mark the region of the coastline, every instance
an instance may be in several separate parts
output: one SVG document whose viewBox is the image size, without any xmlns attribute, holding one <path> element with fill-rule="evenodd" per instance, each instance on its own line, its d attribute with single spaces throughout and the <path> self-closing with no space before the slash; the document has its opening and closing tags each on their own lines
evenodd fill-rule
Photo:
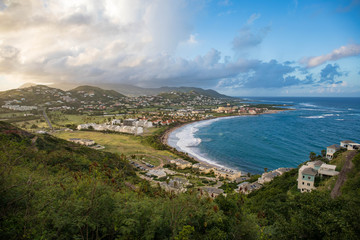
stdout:
<svg viewBox="0 0 360 240">
<path fill-rule="evenodd" d="M 215 119 L 226 118 L 234 117 L 249 116 L 254 116 L 266 114 L 273 114 L 285 111 L 292 110 L 296 110 L 294 109 L 286 109 L 282 110 L 268 110 L 267 112 L 256 114 L 245 114 L 226 116 L 218 116 L 207 119 L 191 121 L 192 122 L 185 122 L 178 125 L 165 131 L 161 136 L 160 139 L 163 144 L 166 145 L 171 148 L 175 148 L 172 146 L 170 146 L 168 141 L 171 133 L 178 129 L 186 126 L 187 125 L 192 124 L 198 122 L 206 121 Z M 238 171 L 242 171 L 237 169 L 232 169 L 228 167 L 226 167 L 220 164 L 212 164 L 210 160 L 202 160 L 190 153 L 182 151 L 183 150 L 177 150 L 188 154 L 198 162 L 209 166 L 218 167 L 224 167 L 233 170 Z"/>
</svg>

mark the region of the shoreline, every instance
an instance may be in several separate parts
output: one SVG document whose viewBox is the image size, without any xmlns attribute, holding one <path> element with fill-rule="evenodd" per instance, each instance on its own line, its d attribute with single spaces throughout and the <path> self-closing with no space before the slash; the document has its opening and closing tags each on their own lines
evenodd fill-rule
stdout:
<svg viewBox="0 0 360 240">
<path fill-rule="evenodd" d="M 210 119 L 197 120 L 189 122 L 185 122 L 178 125 L 172 128 L 168 129 L 161 135 L 160 139 L 163 144 L 171 148 L 175 148 L 176 149 L 176 147 L 170 146 L 168 141 L 171 133 L 176 130 L 187 125 L 192 124 L 198 122 L 206 121 L 215 119 L 224 118 L 234 117 L 249 116 L 254 116 L 266 114 L 273 114 L 285 111 L 292 110 L 296 110 L 294 109 L 286 109 L 282 110 L 268 110 L 267 112 L 256 114 L 244 114 L 238 115 L 224 116 L 220 116 L 209 118 Z M 226 168 L 237 171 L 242 171 L 237 169 L 233 169 L 219 164 L 212 164 L 210 160 L 204 161 L 195 156 L 190 153 L 186 152 L 182 150 L 177 150 L 178 151 L 189 154 L 189 156 L 190 156 L 198 162 L 209 166 Z"/>
</svg>

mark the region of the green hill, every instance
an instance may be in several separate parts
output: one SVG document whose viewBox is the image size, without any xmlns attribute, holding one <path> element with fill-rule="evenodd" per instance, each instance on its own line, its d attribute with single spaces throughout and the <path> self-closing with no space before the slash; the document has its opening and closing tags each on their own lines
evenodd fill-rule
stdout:
<svg viewBox="0 0 360 240">
<path fill-rule="evenodd" d="M 90 97 L 97 100 L 106 99 L 110 98 L 115 99 L 126 97 L 124 95 L 113 90 L 105 90 L 101 88 L 92 86 L 84 85 L 85 86 L 80 86 L 73 89 L 68 92 L 70 92 L 79 99 L 85 99 Z"/>
</svg>

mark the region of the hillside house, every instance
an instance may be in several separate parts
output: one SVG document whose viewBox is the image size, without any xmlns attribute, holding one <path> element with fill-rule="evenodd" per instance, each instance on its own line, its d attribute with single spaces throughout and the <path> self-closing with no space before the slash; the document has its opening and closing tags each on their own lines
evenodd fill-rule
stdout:
<svg viewBox="0 0 360 240">
<path fill-rule="evenodd" d="M 315 177 L 318 175 L 322 177 L 323 176 L 334 176 L 339 174 L 339 172 L 335 170 L 337 166 L 323 163 L 322 161 L 316 161 L 312 162 L 309 162 L 305 165 L 301 166 L 299 170 L 298 177 L 297 182 L 298 180 L 298 189 L 302 192 L 300 193 L 306 192 L 310 192 L 314 189 L 316 189 L 315 185 L 314 187 Z"/>
<path fill-rule="evenodd" d="M 334 153 L 340 150 L 342 148 L 339 145 L 335 144 L 332 145 L 327 147 L 326 158 L 330 159 L 329 160 L 333 159 L 333 157 Z"/>
<path fill-rule="evenodd" d="M 158 178 L 166 177 L 166 175 L 165 171 L 160 169 L 156 170 L 157 169 L 154 169 L 150 170 L 145 174 L 150 177 L 155 176 Z"/>
<path fill-rule="evenodd" d="M 215 174 L 217 178 L 221 178 L 221 177 L 225 179 L 230 179 L 228 180 L 234 181 L 238 178 L 241 177 L 241 172 L 226 168 L 217 168 L 214 170 L 214 174 Z"/>
<path fill-rule="evenodd" d="M 298 180 L 298 189 L 300 189 L 301 193 L 306 192 L 310 192 L 314 189 L 315 189 L 314 183 L 315 181 L 315 176 L 317 175 L 317 171 L 311 167 L 304 165 L 299 169 Z"/>
<path fill-rule="evenodd" d="M 340 146 L 343 148 L 346 148 L 347 149 L 349 144 L 351 143 L 355 143 L 353 141 L 349 140 L 345 140 L 340 142 Z"/>
<path fill-rule="evenodd" d="M 258 179 L 258 183 L 263 184 L 267 182 L 273 181 L 272 180 L 276 177 L 282 175 L 279 172 L 275 171 L 270 171 L 272 172 L 263 173 L 261 177 L 259 178 Z"/>
</svg>

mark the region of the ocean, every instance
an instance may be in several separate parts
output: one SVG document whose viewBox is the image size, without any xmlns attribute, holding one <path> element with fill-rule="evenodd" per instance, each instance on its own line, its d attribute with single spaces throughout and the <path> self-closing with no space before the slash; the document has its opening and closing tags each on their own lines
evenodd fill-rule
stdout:
<svg viewBox="0 0 360 240">
<path fill-rule="evenodd" d="M 207 120 L 186 125 L 173 131 L 168 138 L 168 144 L 199 159 L 210 163 L 232 168 L 255 174 L 264 172 L 264 167 L 270 170 L 282 167 L 296 167 L 301 163 L 309 160 L 310 151 L 321 155 L 321 150 L 333 144 L 339 144 L 343 140 L 352 140 L 360 143 L 360 98 L 335 98 L 291 97 L 254 97 L 246 99 L 251 102 L 273 104 L 289 105 L 296 110 L 292 111 L 285 111 L 273 114 L 267 114 L 252 116 L 240 116 Z"/>
</svg>

